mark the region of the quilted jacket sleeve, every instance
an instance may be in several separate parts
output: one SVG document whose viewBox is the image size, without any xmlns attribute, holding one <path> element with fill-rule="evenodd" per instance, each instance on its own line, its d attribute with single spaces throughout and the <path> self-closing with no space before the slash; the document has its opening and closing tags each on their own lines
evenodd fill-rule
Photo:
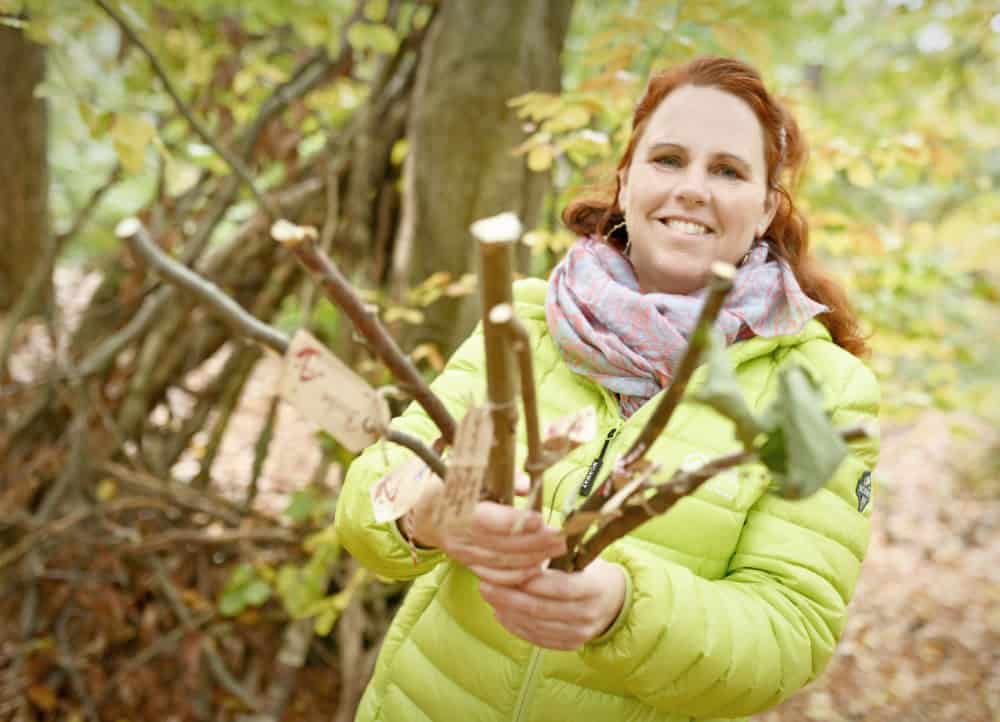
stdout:
<svg viewBox="0 0 1000 722">
<path fill-rule="evenodd" d="M 624 566 L 631 577 L 632 595 L 613 633 L 585 647 L 581 654 L 588 664 L 604 672 L 623 677 L 630 692 L 648 704 L 665 711 L 701 718 L 729 718 L 753 714 L 777 704 L 817 676 L 829 661 L 845 625 L 846 609 L 856 584 L 869 536 L 870 504 L 860 513 L 856 488 L 863 473 L 873 471 L 878 455 L 878 439 L 857 442 L 826 488 L 807 500 L 791 501 L 766 493 L 750 510 L 736 551 L 724 579 L 708 581 L 624 538 L 606 550 L 605 557 Z M 841 373 L 837 385 L 828 385 L 837 427 L 876 421 L 879 403 L 878 385 L 869 370 L 846 354 L 838 359 Z"/>
<path fill-rule="evenodd" d="M 335 519 L 335 527 L 341 543 L 366 567 L 381 577 L 401 580 L 414 578 L 428 571 L 445 557 L 438 550 L 418 550 L 415 565 L 410 548 L 394 522 L 380 523 L 375 522 L 369 493 L 370 487 L 392 469 L 412 458 L 412 452 L 391 443 L 379 442 L 366 450 L 356 459 L 347 472 L 338 502 Z M 457 420 L 474 400 L 485 398 L 482 331 L 478 328 L 455 353 L 431 387 Z M 392 427 L 405 431 L 430 443 L 439 436 L 438 429 L 419 405 L 413 402 L 403 414 L 392 422 Z"/>
</svg>

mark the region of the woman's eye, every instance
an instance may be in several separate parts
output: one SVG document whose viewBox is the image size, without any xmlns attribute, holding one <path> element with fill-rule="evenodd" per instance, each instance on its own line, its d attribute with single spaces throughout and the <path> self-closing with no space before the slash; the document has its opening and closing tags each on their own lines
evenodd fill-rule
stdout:
<svg viewBox="0 0 1000 722">
<path fill-rule="evenodd" d="M 672 155 L 657 157 L 653 162 L 670 167 L 679 167 L 681 164 L 680 156 Z"/>
<path fill-rule="evenodd" d="M 727 165 L 722 165 L 717 167 L 716 172 L 720 175 L 728 178 L 737 179 L 742 178 L 742 174 L 734 167 Z"/>
</svg>

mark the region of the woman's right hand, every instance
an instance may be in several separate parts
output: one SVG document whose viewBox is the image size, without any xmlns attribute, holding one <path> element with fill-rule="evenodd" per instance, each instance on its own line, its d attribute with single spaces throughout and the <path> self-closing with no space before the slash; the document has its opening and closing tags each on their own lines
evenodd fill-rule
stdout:
<svg viewBox="0 0 1000 722">
<path fill-rule="evenodd" d="M 540 512 L 486 501 L 478 503 L 470 520 L 466 524 L 443 527 L 433 525 L 433 509 L 440 503 L 444 488 L 443 482 L 435 478 L 409 513 L 403 527 L 411 531 L 413 541 L 419 545 L 441 549 L 452 559 L 464 565 L 482 579 L 497 585 L 516 586 L 540 574 L 546 560 L 565 553 L 565 540 L 558 529 L 547 526 Z M 511 532 L 521 524 L 517 534 Z"/>
</svg>

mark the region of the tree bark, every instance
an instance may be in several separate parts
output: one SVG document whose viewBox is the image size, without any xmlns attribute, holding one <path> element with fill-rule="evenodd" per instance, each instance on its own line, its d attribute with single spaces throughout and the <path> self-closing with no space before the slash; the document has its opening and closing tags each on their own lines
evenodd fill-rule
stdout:
<svg viewBox="0 0 1000 722">
<path fill-rule="evenodd" d="M 43 47 L 29 40 L 21 30 L 0 25 L 0 96 L 4 99 L 0 106 L 0 181 L 0 230 L 0 311 L 8 310 L 16 303 L 37 265 L 46 261 L 45 250 L 50 242 L 48 220 L 47 112 L 45 99 L 34 96 L 36 87 L 43 81 L 45 72 L 45 52 Z"/>
<path fill-rule="evenodd" d="M 522 158 L 513 156 L 510 150 L 524 138 L 520 120 L 507 101 L 528 91 L 559 92 L 561 71 L 560 56 L 569 22 L 572 0 L 510 0 L 500 3 L 479 3 L 445 0 L 438 11 L 421 59 L 408 129 L 409 151 L 404 172 L 405 188 L 402 217 L 394 251 L 393 284 L 398 293 L 417 284 L 435 272 L 446 271 L 456 279 L 477 269 L 477 245 L 468 228 L 475 220 L 507 211 L 516 212 L 527 229 L 536 224 L 549 180 L 547 175 L 529 171 Z M 469 332 L 479 316 L 478 300 L 474 294 L 459 300 L 442 299 L 426 310 L 425 322 L 408 333 L 404 344 L 432 341 L 448 352 Z"/>
</svg>

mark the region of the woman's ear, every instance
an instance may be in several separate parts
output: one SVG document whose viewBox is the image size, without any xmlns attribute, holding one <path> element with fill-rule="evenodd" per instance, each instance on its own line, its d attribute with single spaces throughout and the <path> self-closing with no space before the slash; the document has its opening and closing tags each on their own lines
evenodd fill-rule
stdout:
<svg viewBox="0 0 1000 722">
<path fill-rule="evenodd" d="M 765 199 L 763 213 L 756 229 L 756 238 L 762 237 L 770 226 L 775 216 L 780 200 L 780 195 L 778 191 L 774 189 L 770 189 L 767 193 Z"/>
<path fill-rule="evenodd" d="M 617 199 L 618 205 L 624 214 L 627 204 L 627 168 L 619 170 L 617 174 L 619 187 Z"/>
</svg>

